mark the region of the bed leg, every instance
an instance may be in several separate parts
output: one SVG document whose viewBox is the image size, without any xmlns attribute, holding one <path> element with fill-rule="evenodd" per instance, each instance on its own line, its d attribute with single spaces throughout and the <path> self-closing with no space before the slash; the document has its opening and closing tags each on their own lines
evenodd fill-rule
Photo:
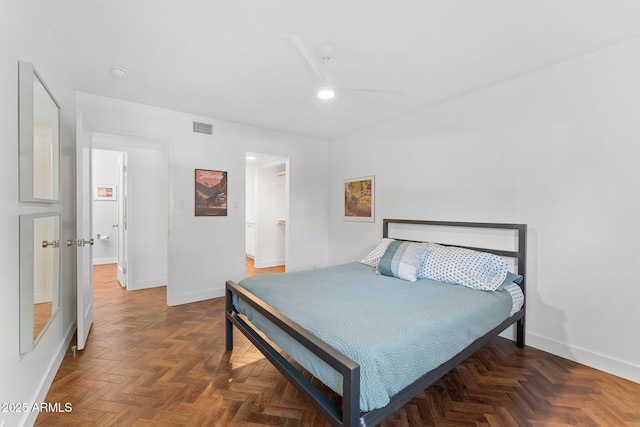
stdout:
<svg viewBox="0 0 640 427">
<path fill-rule="evenodd" d="M 524 348 L 525 346 L 525 322 L 524 318 L 522 318 L 517 321 L 516 325 L 517 341 L 517 347 L 520 348 Z"/>
<path fill-rule="evenodd" d="M 233 326 L 231 322 L 227 318 L 226 323 L 226 350 L 229 351 L 233 350 Z"/>
<path fill-rule="evenodd" d="M 233 325 L 231 321 L 228 317 L 232 312 L 233 308 L 232 293 L 228 288 L 226 291 L 226 299 L 225 322 L 225 327 L 226 349 L 227 351 L 231 351 L 233 348 Z"/>
<path fill-rule="evenodd" d="M 359 409 L 360 399 L 360 366 L 355 367 L 350 369 L 349 375 L 343 375 L 343 387 L 342 410 L 342 425 L 345 426 L 355 427 L 360 425 Z"/>
</svg>

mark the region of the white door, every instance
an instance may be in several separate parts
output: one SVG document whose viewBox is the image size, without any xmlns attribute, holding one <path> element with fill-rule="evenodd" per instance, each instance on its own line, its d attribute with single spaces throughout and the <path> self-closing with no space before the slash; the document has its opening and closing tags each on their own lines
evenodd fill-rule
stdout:
<svg viewBox="0 0 640 427">
<path fill-rule="evenodd" d="M 84 349 L 93 320 L 92 247 L 93 243 L 92 234 L 92 213 L 91 150 L 91 141 L 89 136 L 84 133 L 77 133 L 76 169 L 77 191 L 77 241 L 69 240 L 66 245 L 77 246 L 77 348 L 80 350 Z"/>
<path fill-rule="evenodd" d="M 122 287 L 127 287 L 128 274 L 127 261 L 127 230 L 128 226 L 127 203 L 128 192 L 127 167 L 127 153 L 122 153 L 118 160 L 118 189 L 120 193 L 117 199 L 118 207 L 118 224 L 116 224 L 118 235 L 118 249 L 117 272 L 117 277 Z"/>
</svg>

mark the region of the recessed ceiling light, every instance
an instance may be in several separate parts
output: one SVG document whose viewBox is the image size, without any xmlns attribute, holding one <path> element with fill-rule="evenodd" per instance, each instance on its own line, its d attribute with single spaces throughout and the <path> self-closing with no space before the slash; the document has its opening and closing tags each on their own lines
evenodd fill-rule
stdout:
<svg viewBox="0 0 640 427">
<path fill-rule="evenodd" d="M 246 156 L 246 160 L 256 160 L 256 156 Z"/>
<path fill-rule="evenodd" d="M 112 76 L 113 77 L 117 79 L 123 79 L 127 77 L 128 73 L 126 69 L 119 67 L 110 67 L 110 72 Z"/>
<path fill-rule="evenodd" d="M 328 100 L 334 98 L 335 94 L 335 92 L 333 88 L 329 86 L 325 86 L 320 88 L 317 93 L 318 98 L 325 100 Z"/>
</svg>

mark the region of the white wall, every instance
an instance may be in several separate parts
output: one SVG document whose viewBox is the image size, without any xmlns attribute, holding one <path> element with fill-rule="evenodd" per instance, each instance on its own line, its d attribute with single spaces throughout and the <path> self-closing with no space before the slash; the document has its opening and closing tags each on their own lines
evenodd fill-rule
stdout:
<svg viewBox="0 0 640 427">
<path fill-rule="evenodd" d="M 118 230 L 112 226 L 118 223 L 118 200 L 94 200 L 92 202 L 92 227 L 94 242 L 92 253 L 94 265 L 103 264 L 116 263 L 118 255 Z M 121 189 L 117 187 L 118 179 L 118 159 L 122 156 L 122 152 L 106 150 L 92 149 L 92 182 L 94 187 L 97 185 L 111 185 L 116 186 L 116 198 L 122 198 Z M 98 234 L 110 237 L 105 240 L 98 240 Z"/>
<path fill-rule="evenodd" d="M 167 267 L 168 241 L 168 172 L 166 152 L 162 150 L 155 150 L 135 148 L 129 152 L 128 161 L 128 183 L 129 187 L 128 202 L 128 242 L 129 250 L 127 259 L 129 274 L 127 289 L 132 290 L 141 289 L 166 285 L 168 276 Z"/>
<path fill-rule="evenodd" d="M 0 367 L 0 403 L 23 402 L 29 404 L 43 401 L 73 333 L 76 317 L 75 248 L 68 248 L 63 244 L 60 249 L 61 271 L 61 309 L 32 352 L 20 356 L 19 346 L 19 214 L 53 211 L 62 213 L 61 242 L 75 238 L 75 102 L 65 64 L 48 29 L 46 18 L 33 1 L 5 0 L 0 3 L 0 104 L 0 183 L 0 242 L 0 270 L 2 274 L 2 297 L 0 301 Z M 61 106 L 61 184 L 62 204 L 18 203 L 18 60 L 32 62 Z M 13 412 L 0 412 L 0 426 L 4 420 L 7 426 L 31 425 L 37 414 Z"/>
<path fill-rule="evenodd" d="M 245 152 L 252 151 L 282 155 L 290 158 L 290 271 L 327 265 L 328 225 L 327 211 L 328 189 L 328 144 L 324 141 L 233 123 L 112 99 L 79 93 L 76 100 L 83 115 L 84 132 L 93 132 L 164 141 L 168 144 L 169 170 L 169 224 L 167 301 L 171 305 L 185 303 L 223 295 L 224 283 L 227 279 L 240 280 L 244 275 L 245 235 Z M 227 217 L 194 217 L 194 172 L 196 168 L 228 171 L 229 192 Z M 214 123 L 214 136 L 193 134 L 192 120 Z"/>
<path fill-rule="evenodd" d="M 635 279 L 637 256 L 640 251 L 640 194 L 638 190 L 640 147 L 640 38 L 572 60 L 405 117 L 332 141 L 330 164 L 330 263 L 347 262 L 364 254 L 381 235 L 381 217 L 527 223 L 529 228 L 527 344 L 636 381 L 640 383 L 640 341 L 624 329 L 640 322 L 640 312 L 636 307 L 640 292 Z M 341 179 L 374 174 L 376 178 L 376 224 L 342 222 L 340 216 L 342 205 Z"/>
</svg>

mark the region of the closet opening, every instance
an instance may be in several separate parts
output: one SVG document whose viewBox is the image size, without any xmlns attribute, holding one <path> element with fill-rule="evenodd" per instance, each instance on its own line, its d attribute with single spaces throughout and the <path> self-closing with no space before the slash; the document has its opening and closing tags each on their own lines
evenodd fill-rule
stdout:
<svg viewBox="0 0 640 427">
<path fill-rule="evenodd" d="M 245 254 L 246 270 L 247 276 L 262 273 L 286 271 L 289 243 L 288 239 L 289 215 L 289 168 L 290 162 L 288 157 L 270 154 L 253 152 L 246 152 L 246 177 Z"/>
</svg>

